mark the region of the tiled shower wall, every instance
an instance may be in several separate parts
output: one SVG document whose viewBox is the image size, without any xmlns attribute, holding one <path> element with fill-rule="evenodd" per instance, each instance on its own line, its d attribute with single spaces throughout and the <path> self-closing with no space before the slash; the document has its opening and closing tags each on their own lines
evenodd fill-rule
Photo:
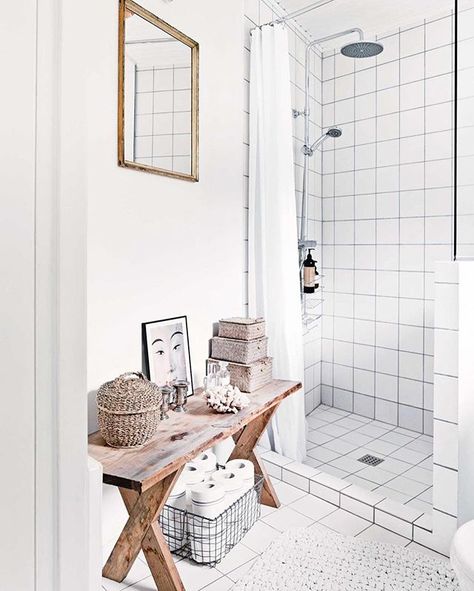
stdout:
<svg viewBox="0 0 474 591">
<path fill-rule="evenodd" d="M 474 5 L 472 0 L 460 0 L 459 5 L 458 30 L 458 158 L 457 231 L 457 256 L 474 258 L 474 143 L 473 139 L 474 125 Z"/>
<path fill-rule="evenodd" d="M 245 161 L 248 165 L 249 143 L 249 90 L 250 68 L 250 30 L 256 26 L 267 23 L 282 14 L 280 7 L 269 0 L 245 0 L 244 45 L 245 62 L 244 85 L 245 100 L 244 121 L 244 141 Z M 316 321 L 306 327 L 304 334 L 305 372 L 305 406 L 308 414 L 321 402 L 321 333 L 320 322 Z M 289 38 L 290 70 L 292 93 L 292 107 L 301 112 L 304 108 L 304 72 L 305 48 L 310 39 L 303 30 L 287 24 Z M 310 162 L 309 196 L 308 205 L 308 238 L 320 242 L 322 226 L 321 192 L 322 188 L 321 176 L 322 158 L 319 152 Z M 321 126 L 322 106 L 321 102 L 322 84 L 322 56 L 318 53 L 313 51 L 311 66 L 311 82 L 310 86 L 311 100 L 311 120 L 310 131 L 312 139 L 321 136 Z M 304 143 L 304 121 L 302 116 L 294 119 L 294 156 L 297 212 L 301 211 L 301 198 L 303 171 L 303 157 L 301 150 Z M 244 225 L 246 229 L 244 238 L 245 260 L 248 261 L 248 166 L 244 172 Z M 309 312 L 316 317 L 321 314 L 321 307 L 317 301 L 319 296 L 315 296 L 310 303 L 311 308 Z M 245 286 L 244 293 L 247 293 L 248 271 L 246 267 L 244 275 Z M 248 302 L 244 302 L 244 313 L 248 314 Z M 319 248 L 315 256 L 319 260 L 321 253 Z"/>
<path fill-rule="evenodd" d="M 386 50 L 377 58 L 350 60 L 333 52 L 323 55 L 323 127 L 338 125 L 343 129 L 343 137 L 325 144 L 323 160 L 323 237 L 324 287 L 322 399 L 326 404 L 410 429 L 431 434 L 433 423 L 433 341 L 434 262 L 451 260 L 453 244 L 453 18 L 451 14 L 442 14 L 400 30 L 378 36 Z"/>
</svg>

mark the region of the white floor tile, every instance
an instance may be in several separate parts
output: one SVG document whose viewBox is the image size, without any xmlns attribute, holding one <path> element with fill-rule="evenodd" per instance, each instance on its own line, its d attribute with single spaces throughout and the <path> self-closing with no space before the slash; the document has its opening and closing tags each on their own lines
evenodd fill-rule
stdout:
<svg viewBox="0 0 474 591">
<path fill-rule="evenodd" d="M 340 439 L 345 442 L 359 446 L 363 446 L 367 443 L 372 441 L 372 438 L 366 435 L 364 435 L 356 431 L 353 431 L 341 437 Z"/>
<path fill-rule="evenodd" d="M 358 472 L 358 476 L 366 479 L 376 483 L 382 485 L 386 483 L 394 478 L 393 474 L 382 469 L 378 467 L 365 467 L 362 471 Z"/>
<path fill-rule="evenodd" d="M 306 492 L 302 490 L 283 482 L 279 481 L 273 481 L 273 484 L 278 497 L 282 505 L 287 505 L 304 496 Z"/>
<path fill-rule="evenodd" d="M 425 453 L 431 455 L 433 452 L 433 441 L 427 441 L 416 439 L 410 443 L 406 446 L 407 448 L 421 453 Z"/>
<path fill-rule="evenodd" d="M 327 442 L 332 440 L 333 436 L 324 433 L 319 431 L 320 430 L 310 430 L 307 436 L 307 441 L 311 443 L 313 443 L 317 445 L 322 445 Z"/>
<path fill-rule="evenodd" d="M 432 511 L 432 504 L 427 502 L 422 501 L 418 498 L 415 498 L 406 503 L 408 507 L 409 506 L 422 511 L 425 513 L 431 513 Z"/>
<path fill-rule="evenodd" d="M 433 485 L 433 475 L 432 471 L 427 469 L 416 466 L 407 471 L 404 475 L 405 477 L 410 479 L 424 484 L 428 486 Z"/>
<path fill-rule="evenodd" d="M 331 436 L 332 438 L 339 437 L 348 433 L 349 429 L 339 426 L 339 423 L 335 424 L 333 423 L 319 428 L 317 431 L 320 433 Z"/>
<path fill-rule="evenodd" d="M 349 443 L 340 439 L 333 439 L 325 444 L 325 447 L 341 455 L 344 455 L 352 451 L 358 447 L 358 444 Z"/>
<path fill-rule="evenodd" d="M 308 456 L 321 462 L 326 463 L 331 461 L 339 457 L 339 454 L 336 452 L 328 449 L 323 446 L 319 446 L 307 452 Z"/>
<path fill-rule="evenodd" d="M 378 488 L 379 485 L 370 481 L 367 480 L 359 477 L 357 474 L 353 474 L 346 477 L 345 476 L 345 480 L 361 487 L 369 491 L 372 491 Z"/>
<path fill-rule="evenodd" d="M 426 555 L 437 559 L 447 563 L 449 562 L 449 558 L 446 557 L 432 550 L 420 545 L 415 542 L 411 542 L 408 547 L 408 548 L 412 550 Z"/>
<path fill-rule="evenodd" d="M 234 582 L 238 582 L 252 567 L 253 566 L 256 559 L 253 559 L 248 562 L 234 570 L 230 572 L 227 576 L 229 578 Z"/>
<path fill-rule="evenodd" d="M 307 527 L 312 524 L 314 520 L 296 511 L 289 507 L 281 507 L 279 510 L 264 518 L 263 522 L 281 532 L 283 532 L 289 529 L 297 527 Z"/>
<path fill-rule="evenodd" d="M 357 432 L 361 433 L 368 436 L 375 438 L 379 437 L 387 433 L 387 431 L 378 427 L 373 426 L 372 423 L 368 423 L 370 424 L 366 424 L 359 428 Z"/>
<path fill-rule="evenodd" d="M 394 544 L 402 546 L 407 546 L 410 542 L 410 540 L 392 532 L 381 527 L 377 525 L 372 525 L 359 534 L 357 537 L 361 539 L 375 541 L 383 543 Z"/>
<path fill-rule="evenodd" d="M 414 438 L 391 431 L 380 437 L 381 440 L 398 445 L 400 447 L 405 445 L 411 442 Z"/>
<path fill-rule="evenodd" d="M 311 430 L 317 429 L 327 424 L 327 423 L 316 417 L 311 416 L 307 417 L 307 421 L 308 425 Z"/>
<path fill-rule="evenodd" d="M 309 494 L 294 502 L 291 506 L 292 509 L 315 521 L 319 520 L 337 510 L 335 506 L 327 502 L 312 495 Z"/>
<path fill-rule="evenodd" d="M 221 573 L 216 568 L 212 568 L 208 566 L 202 566 L 187 560 L 183 560 L 177 563 L 177 567 L 186 591 L 197 591 L 215 581 L 221 577 Z"/>
<path fill-rule="evenodd" d="M 234 584 L 234 581 L 229 578 L 225 576 L 219 579 L 213 583 L 203 588 L 202 587 L 202 591 L 229 591 Z"/>
<path fill-rule="evenodd" d="M 355 420 L 351 417 L 346 417 L 338 421 L 337 424 L 339 426 L 347 429 L 350 431 L 357 429 L 361 426 L 359 421 Z"/>
<path fill-rule="evenodd" d="M 381 439 L 376 439 L 364 446 L 371 450 L 376 455 L 384 456 L 389 455 L 398 449 L 400 446 L 396 444 L 390 443 L 386 441 L 382 441 Z"/>
<path fill-rule="evenodd" d="M 391 457 L 406 462 L 410 464 L 415 465 L 423 461 L 428 456 L 425 454 L 411 450 L 405 447 L 402 447 L 391 454 Z"/>
<path fill-rule="evenodd" d="M 317 468 L 323 464 L 324 462 L 321 461 L 311 457 L 307 456 L 304 462 L 306 463 L 304 464 L 314 468 Z"/>
<path fill-rule="evenodd" d="M 120 583 L 104 578 L 102 578 L 102 584 L 107 591 L 120 591 L 150 576 L 150 571 L 147 565 L 141 560 L 137 559 L 133 565 L 127 577 Z"/>
<path fill-rule="evenodd" d="M 350 474 L 356 473 L 364 469 L 364 464 L 352 458 L 346 456 L 342 456 L 337 458 L 329 463 L 329 465 L 344 471 Z M 324 470 L 324 468 L 321 469 Z"/>
<path fill-rule="evenodd" d="M 411 468 L 411 465 L 405 462 L 395 459 L 392 457 L 386 457 L 380 467 L 386 471 L 394 474 L 399 475 L 404 473 Z"/>
<path fill-rule="evenodd" d="M 253 559 L 257 557 L 258 553 L 241 543 L 234 547 L 216 567 L 221 573 L 225 575 Z"/>
<path fill-rule="evenodd" d="M 279 534 L 279 532 L 261 520 L 256 523 L 244 537 L 241 543 L 257 553 L 263 552 L 268 546 Z"/>
<path fill-rule="evenodd" d="M 377 487 L 376 492 L 381 494 L 387 498 L 400 503 L 405 504 L 412 499 L 407 495 L 399 492 L 386 486 L 382 486 L 378 488 Z"/>
<path fill-rule="evenodd" d="M 344 471 L 329 464 L 324 465 L 320 466 L 320 471 L 329 474 L 338 478 L 343 479 L 348 475 L 349 475 L 349 472 Z"/>
<path fill-rule="evenodd" d="M 361 518 L 341 509 L 339 509 L 319 521 L 318 524 L 322 524 L 327 527 L 342 534 L 350 536 L 356 536 L 372 524 L 371 523 Z"/>
<path fill-rule="evenodd" d="M 420 483 L 405 477 L 406 476 L 398 476 L 392 480 L 385 485 L 390 488 L 412 497 L 412 498 L 420 494 L 426 490 L 427 486 L 426 484 Z"/>
</svg>

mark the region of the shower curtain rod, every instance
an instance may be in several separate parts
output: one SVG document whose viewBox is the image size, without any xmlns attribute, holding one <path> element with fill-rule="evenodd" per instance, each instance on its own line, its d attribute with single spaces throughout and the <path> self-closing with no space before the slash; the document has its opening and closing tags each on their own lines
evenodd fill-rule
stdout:
<svg viewBox="0 0 474 591">
<path fill-rule="evenodd" d="M 282 17 L 278 18 L 261 26 L 269 25 L 280 24 L 297 17 L 301 16 L 318 8 L 322 7 L 335 1 L 336 0 L 318 0 L 320 1 L 311 4 L 305 7 L 299 9 Z"/>
</svg>

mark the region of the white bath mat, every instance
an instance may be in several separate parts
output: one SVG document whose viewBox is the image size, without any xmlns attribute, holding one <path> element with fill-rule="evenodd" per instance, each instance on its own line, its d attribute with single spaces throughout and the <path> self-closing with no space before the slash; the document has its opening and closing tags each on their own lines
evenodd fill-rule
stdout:
<svg viewBox="0 0 474 591">
<path fill-rule="evenodd" d="M 290 530 L 282 535 L 264 552 L 251 569 L 232 589 L 236 591 L 366 591 L 460 591 L 454 573 L 448 563 L 398 546 L 342 536 L 325 528 L 319 528 Z"/>
</svg>

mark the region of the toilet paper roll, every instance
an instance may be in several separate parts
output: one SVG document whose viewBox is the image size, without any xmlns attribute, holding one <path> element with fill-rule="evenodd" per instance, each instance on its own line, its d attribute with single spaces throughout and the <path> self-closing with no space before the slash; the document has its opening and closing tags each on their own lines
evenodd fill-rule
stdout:
<svg viewBox="0 0 474 591">
<path fill-rule="evenodd" d="M 192 509 L 195 514 L 208 519 L 213 519 L 220 515 L 225 507 L 224 499 L 225 497 L 225 489 L 218 483 L 209 481 L 194 486 L 191 490 Z"/>
<path fill-rule="evenodd" d="M 243 479 L 242 474 L 234 470 L 225 469 L 216 471 L 212 476 L 212 481 L 216 482 L 222 486 L 226 492 L 234 492 L 240 490 L 243 486 Z"/>
<path fill-rule="evenodd" d="M 215 454 L 211 451 L 208 450 L 200 454 L 189 463 L 189 465 L 194 466 L 205 473 L 207 480 L 211 478 L 212 474 L 216 471 L 217 467 L 217 460 Z"/>
<path fill-rule="evenodd" d="M 217 470 L 212 476 L 212 480 L 220 484 L 224 489 L 226 493 L 225 498 L 225 502 L 226 508 L 233 504 L 238 498 L 240 498 L 247 488 L 241 474 L 233 470 L 224 470 Z"/>
<path fill-rule="evenodd" d="M 187 487 L 200 483 L 204 481 L 206 477 L 205 472 L 201 468 L 201 466 L 189 463 L 184 466 L 184 467 L 182 472 L 178 480 L 182 482 Z"/>
<path fill-rule="evenodd" d="M 225 464 L 225 469 L 233 471 L 241 475 L 245 485 L 246 489 L 251 488 L 254 484 L 254 473 L 255 471 L 253 463 L 248 460 L 235 459 L 230 461 Z"/>
<path fill-rule="evenodd" d="M 175 551 L 180 549 L 186 544 L 186 486 L 182 478 L 180 477 L 173 488 L 167 500 L 166 507 L 160 519 L 160 523 L 164 535 L 171 551 Z"/>
<path fill-rule="evenodd" d="M 185 511 L 186 507 L 186 485 L 183 479 L 180 477 L 171 491 L 166 504 L 176 507 Z"/>
</svg>

